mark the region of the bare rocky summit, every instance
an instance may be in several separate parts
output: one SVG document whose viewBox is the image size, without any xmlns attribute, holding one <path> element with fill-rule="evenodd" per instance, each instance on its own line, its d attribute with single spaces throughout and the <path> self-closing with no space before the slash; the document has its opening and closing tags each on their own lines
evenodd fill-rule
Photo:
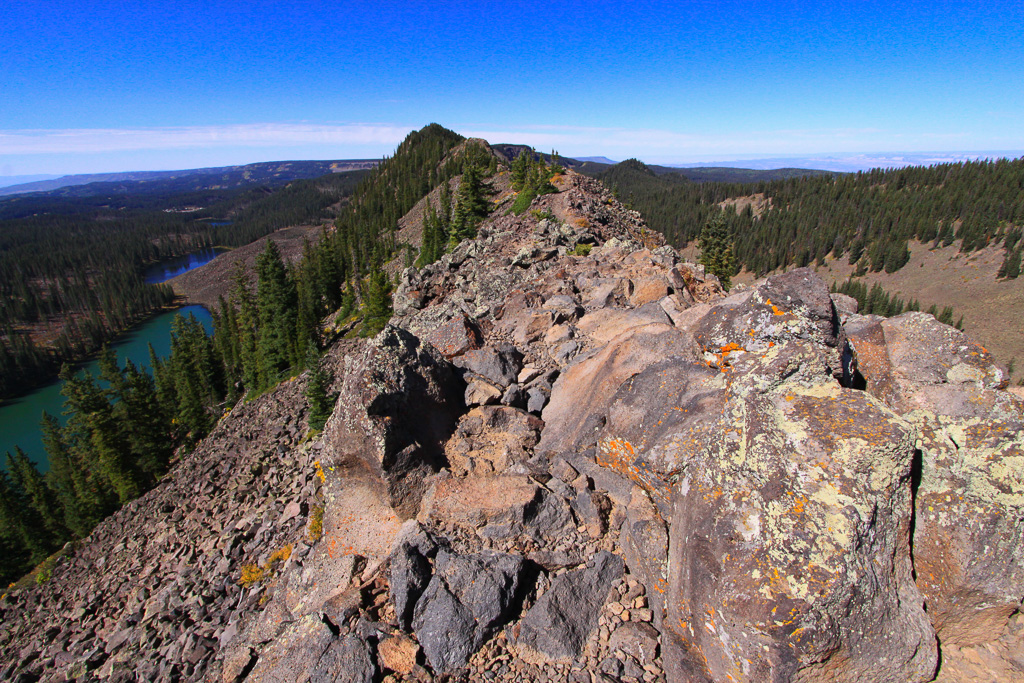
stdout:
<svg viewBox="0 0 1024 683">
<path fill-rule="evenodd" d="M 1005 371 L 965 335 L 918 312 L 887 319 L 861 315 L 805 268 L 726 293 L 701 267 L 686 263 L 596 182 L 569 172 L 555 193 L 535 201 L 536 214 L 502 215 L 508 198 L 472 239 L 428 267 L 403 272 L 391 325 L 371 341 L 335 343 L 325 360 L 336 372 L 337 406 L 322 435 L 307 440 L 301 377 L 231 411 L 212 434 L 156 488 L 109 519 L 58 563 L 48 583 L 0 599 L 0 677 L 6 680 L 413 681 L 931 681 L 1024 681 L 1024 401 L 1005 390 Z"/>
</svg>

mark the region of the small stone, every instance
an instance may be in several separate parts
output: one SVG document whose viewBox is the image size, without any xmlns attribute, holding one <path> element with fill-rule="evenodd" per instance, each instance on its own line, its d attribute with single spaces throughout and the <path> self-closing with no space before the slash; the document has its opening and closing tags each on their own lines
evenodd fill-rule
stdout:
<svg viewBox="0 0 1024 683">
<path fill-rule="evenodd" d="M 619 615 L 623 613 L 624 609 L 623 605 L 619 602 L 616 601 L 609 604 L 608 607 L 609 610 L 612 614 Z"/>
</svg>

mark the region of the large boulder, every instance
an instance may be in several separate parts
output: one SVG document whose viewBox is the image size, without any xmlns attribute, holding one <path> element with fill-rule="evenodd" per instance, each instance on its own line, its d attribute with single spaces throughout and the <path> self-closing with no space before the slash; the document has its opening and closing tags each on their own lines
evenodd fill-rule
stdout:
<svg viewBox="0 0 1024 683">
<path fill-rule="evenodd" d="M 1012 614 L 1019 609 L 1024 590 L 1024 412 L 1019 401 L 1002 392 L 992 392 L 1005 395 L 1005 400 L 985 417 L 960 420 L 918 410 L 907 417 L 918 429 L 918 446 L 921 457 L 914 534 L 914 559 L 917 581 L 927 601 L 928 610 L 942 644 L 970 645 L 996 639 Z"/>
<path fill-rule="evenodd" d="M 579 658 L 585 643 L 597 625 L 601 609 L 605 603 L 614 582 L 622 576 L 624 566 L 621 557 L 602 551 L 595 555 L 587 566 L 563 574 L 554 581 L 550 588 L 525 615 L 521 623 L 518 645 L 540 654 L 545 658 L 568 663 Z"/>
<path fill-rule="evenodd" d="M 391 506 L 406 519 L 415 515 L 422 492 L 424 479 L 444 465 L 443 444 L 454 430 L 459 417 L 464 411 L 464 385 L 456 369 L 438 351 L 403 329 L 388 326 L 366 346 L 363 353 L 346 359 L 344 375 L 335 410 L 325 428 L 325 457 L 333 467 L 366 470 L 385 487 Z"/>
<path fill-rule="evenodd" d="M 866 389 L 884 401 L 901 415 L 918 408 L 954 417 L 982 416 L 987 408 L 978 404 L 978 394 L 984 390 L 1005 388 L 1009 378 L 985 348 L 969 339 L 963 332 L 939 322 L 930 314 L 911 312 L 888 319 L 872 316 L 857 317 L 847 322 L 844 328 L 853 353 L 856 370 L 864 379 Z"/>
<path fill-rule="evenodd" d="M 599 460 L 645 486 L 670 524 L 665 612 L 666 666 L 673 675 L 737 681 L 788 680 L 930 680 L 937 664 L 936 640 L 912 573 L 909 540 L 912 514 L 911 475 L 914 455 L 913 432 L 878 401 L 862 392 L 843 388 L 829 374 L 822 343 L 795 341 L 739 358 L 730 372 L 711 372 L 698 364 L 666 361 L 652 365 L 621 387 L 613 399 L 599 445 Z"/>
<path fill-rule="evenodd" d="M 839 347 L 841 330 L 839 319 L 824 281 L 810 269 L 802 268 L 769 278 L 754 290 L 730 296 L 718 302 L 693 328 L 695 338 L 707 354 L 718 355 L 744 351 L 761 353 L 777 344 L 793 340 L 805 340 L 832 349 Z M 833 362 L 838 371 L 838 355 Z"/>
<path fill-rule="evenodd" d="M 492 552 L 457 556 L 441 549 L 437 555 L 432 579 L 416 604 L 412 624 L 419 642 L 432 668 L 439 673 L 449 673 L 465 666 L 471 654 L 498 628 L 506 621 L 516 598 L 523 566 L 522 556 Z"/>
<path fill-rule="evenodd" d="M 665 358 L 698 359 L 698 350 L 690 336 L 668 324 L 654 323 L 631 328 L 611 341 L 597 353 L 574 364 L 559 376 L 553 387 L 550 399 L 541 416 L 546 425 L 537 448 L 540 453 L 570 452 L 593 445 L 612 397 L 622 383 L 652 364 Z"/>
<path fill-rule="evenodd" d="M 928 612 L 943 644 L 969 645 L 996 639 L 1024 593 L 1024 401 L 1001 389 L 1008 380 L 989 352 L 961 332 L 923 313 L 909 313 L 888 319 L 871 316 L 853 318 L 845 325 L 857 371 L 868 391 L 882 399 L 917 429 L 918 464 L 914 537 L 914 560 L 918 584 L 927 601 Z"/>
</svg>

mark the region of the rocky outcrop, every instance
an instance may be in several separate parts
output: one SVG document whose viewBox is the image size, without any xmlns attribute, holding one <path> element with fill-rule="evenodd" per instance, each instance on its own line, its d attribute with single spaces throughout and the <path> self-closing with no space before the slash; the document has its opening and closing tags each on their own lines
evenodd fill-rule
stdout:
<svg viewBox="0 0 1024 683">
<path fill-rule="evenodd" d="M 685 263 L 597 183 L 569 172 L 522 217 L 507 214 L 508 191 L 477 235 L 428 267 L 404 270 L 395 294 L 393 323 L 372 341 L 337 343 L 328 356 L 340 398 L 323 435 L 305 441 L 299 379 L 231 412 L 212 435 L 155 490 L 111 519 L 54 570 L 51 584 L 3 597 L 3 677 L 52 680 L 82 679 L 463 681 L 835 681 L 1022 680 L 1024 507 L 1023 401 L 1003 390 L 1004 374 L 981 347 L 922 313 L 886 319 L 863 315 L 805 268 L 727 292 L 701 267 Z"/>
<path fill-rule="evenodd" d="M 346 363 L 336 408 L 325 428 L 325 464 L 345 469 L 364 469 L 386 489 L 389 504 L 404 517 L 414 516 L 423 492 L 423 481 L 443 465 L 443 444 L 454 430 L 456 421 L 463 410 L 463 384 L 452 365 L 434 349 L 400 328 L 388 327 L 367 346 L 360 357 L 352 357 Z"/>
<path fill-rule="evenodd" d="M 1024 443 L 1021 439 L 1024 406 L 1019 397 L 1004 391 L 1006 376 L 984 348 L 969 340 L 962 332 L 936 322 L 933 317 L 915 312 L 889 319 L 855 318 L 850 322 L 853 357 L 868 392 L 880 398 L 915 427 L 919 457 L 913 549 L 917 580 L 945 653 L 956 656 L 960 647 L 991 643 L 998 649 L 1008 651 L 1000 636 L 1012 614 L 1019 611 L 1024 587 Z"/>
</svg>

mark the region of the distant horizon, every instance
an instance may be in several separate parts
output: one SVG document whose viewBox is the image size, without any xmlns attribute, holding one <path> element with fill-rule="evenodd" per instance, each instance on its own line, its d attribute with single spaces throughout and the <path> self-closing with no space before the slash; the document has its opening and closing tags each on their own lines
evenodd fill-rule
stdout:
<svg viewBox="0 0 1024 683">
<path fill-rule="evenodd" d="M 775 154 L 740 154 L 729 158 L 668 160 L 633 157 L 614 159 L 602 154 L 561 155 L 573 159 L 607 159 L 615 164 L 630 158 L 637 158 L 647 164 L 677 168 L 725 167 L 755 170 L 772 170 L 784 168 L 800 168 L 841 172 L 867 171 L 876 168 L 898 168 L 908 166 L 925 166 L 963 161 L 1006 158 L 1013 160 L 1024 156 L 1024 150 L 957 150 L 952 151 L 841 153 L 802 154 L 785 155 Z M 341 157 L 336 156 L 300 158 L 295 156 L 274 159 L 262 158 L 252 161 L 218 163 L 162 168 L 137 168 L 10 175 L 0 175 L 0 188 L 42 181 L 78 176 L 180 171 L 239 166 L 262 163 L 280 163 L 292 161 L 357 161 L 383 158 L 388 153 L 377 156 Z M 489 142 L 496 144 L 521 144 L 513 141 Z"/>
</svg>

